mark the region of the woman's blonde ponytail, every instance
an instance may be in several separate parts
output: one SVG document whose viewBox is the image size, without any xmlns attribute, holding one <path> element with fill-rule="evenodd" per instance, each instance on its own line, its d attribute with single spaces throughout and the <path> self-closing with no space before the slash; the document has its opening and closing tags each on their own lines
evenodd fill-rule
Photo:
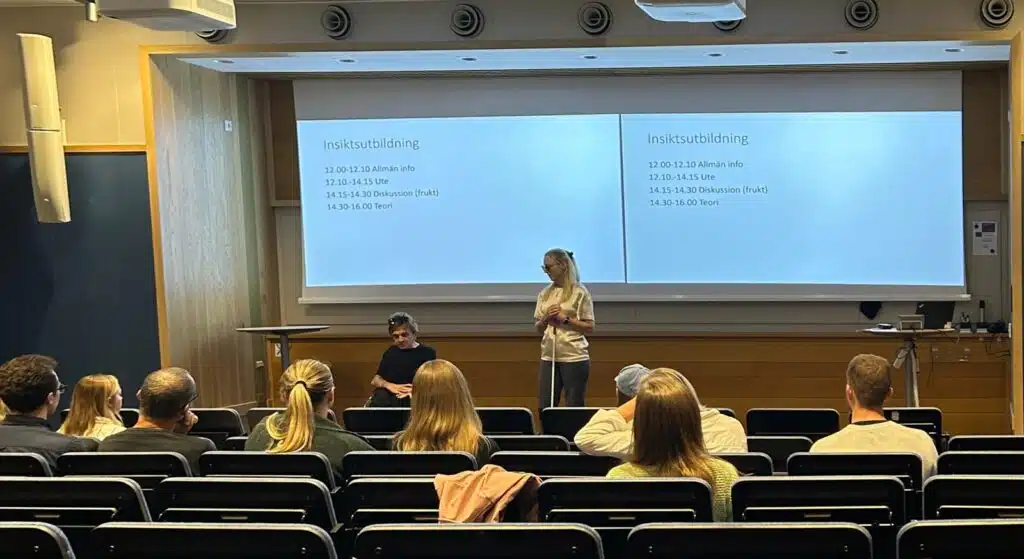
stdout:
<svg viewBox="0 0 1024 559">
<path fill-rule="evenodd" d="M 297 361 L 286 370 L 281 379 L 282 396 L 286 399 L 286 407 L 284 411 L 273 414 L 266 422 L 266 428 L 271 440 L 268 452 L 283 453 L 312 450 L 314 444 L 315 424 L 315 404 L 321 402 L 333 386 L 333 377 L 328 365 L 315 360 L 308 359 Z"/>
</svg>

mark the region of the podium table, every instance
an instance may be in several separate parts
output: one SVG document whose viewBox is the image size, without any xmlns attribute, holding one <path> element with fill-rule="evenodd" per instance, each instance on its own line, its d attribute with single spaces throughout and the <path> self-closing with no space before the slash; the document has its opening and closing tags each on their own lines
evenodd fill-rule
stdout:
<svg viewBox="0 0 1024 559">
<path fill-rule="evenodd" d="M 327 325 L 307 325 L 285 326 L 248 327 L 235 329 L 237 332 L 262 335 L 275 335 L 279 336 L 280 349 L 281 353 L 281 368 L 282 372 L 290 366 L 290 357 L 288 336 L 294 335 L 317 332 L 327 329 Z"/>
<path fill-rule="evenodd" d="M 872 328 L 859 331 L 877 336 L 877 337 L 899 339 L 903 341 L 903 346 L 899 351 L 894 362 L 894 366 L 899 367 L 901 363 L 905 377 L 905 401 L 907 407 L 920 407 L 918 387 L 919 363 L 916 344 L 918 339 L 932 339 L 945 338 L 958 332 L 954 329 L 929 329 L 907 330 Z"/>
</svg>

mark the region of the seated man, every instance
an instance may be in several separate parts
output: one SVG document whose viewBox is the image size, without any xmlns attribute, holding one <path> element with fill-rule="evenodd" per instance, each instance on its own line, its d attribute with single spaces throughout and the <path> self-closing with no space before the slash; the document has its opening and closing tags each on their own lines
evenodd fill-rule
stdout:
<svg viewBox="0 0 1024 559">
<path fill-rule="evenodd" d="M 0 452 L 26 452 L 37 453 L 50 463 L 51 468 L 56 468 L 57 457 L 67 452 L 96 451 L 97 440 L 67 436 L 54 432 L 47 419 L 57 411 L 60 401 L 60 394 L 67 388 L 60 382 L 55 370 L 57 362 L 49 357 L 38 355 L 24 355 L 13 359 L 0 366 L 0 398 L 8 409 L 7 414 L 0 425 Z"/>
<path fill-rule="evenodd" d="M 139 402 L 139 419 L 133 427 L 108 437 L 101 442 L 98 451 L 103 452 L 177 452 L 184 456 L 189 463 L 193 474 L 199 474 L 199 456 L 205 452 L 216 450 L 214 443 L 207 438 L 187 436 L 188 431 L 195 425 L 197 418 L 190 410 L 190 405 L 198 397 L 194 379 L 186 369 L 173 367 L 156 371 L 147 376 L 137 394 Z"/>
<path fill-rule="evenodd" d="M 869 354 L 861 354 L 854 357 L 847 366 L 845 396 L 851 411 L 851 423 L 838 432 L 818 440 L 811 448 L 811 452 L 832 452 L 837 453 L 860 452 L 910 452 L 918 454 L 922 459 L 923 480 L 936 473 L 937 450 L 931 437 L 923 431 L 886 420 L 883 411 L 883 405 L 886 398 L 892 394 L 891 379 L 891 366 L 885 358 Z"/>
<path fill-rule="evenodd" d="M 635 410 L 635 397 L 641 383 L 651 371 L 641 364 L 633 364 L 622 369 L 615 379 L 620 405 L 616 410 L 599 410 L 575 436 L 574 443 L 586 454 L 613 456 L 626 461 L 631 460 L 633 451 L 633 435 L 632 422 Z M 708 453 L 747 452 L 746 436 L 742 424 L 734 418 L 721 414 L 718 410 L 700 405 L 703 440 Z M 688 380 L 684 379 L 691 393 L 696 394 Z"/>
</svg>

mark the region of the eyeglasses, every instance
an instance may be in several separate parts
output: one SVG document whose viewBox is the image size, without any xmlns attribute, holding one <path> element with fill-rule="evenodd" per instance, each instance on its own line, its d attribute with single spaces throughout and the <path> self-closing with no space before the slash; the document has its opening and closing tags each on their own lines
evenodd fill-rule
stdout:
<svg viewBox="0 0 1024 559">
<path fill-rule="evenodd" d="M 58 394 L 62 394 L 67 391 L 67 386 L 60 382 L 58 382 L 58 386 L 56 391 Z"/>
<path fill-rule="evenodd" d="M 396 318 L 390 318 L 388 321 L 388 325 L 391 329 L 395 327 L 409 324 L 409 320 L 404 317 L 398 317 Z"/>
</svg>

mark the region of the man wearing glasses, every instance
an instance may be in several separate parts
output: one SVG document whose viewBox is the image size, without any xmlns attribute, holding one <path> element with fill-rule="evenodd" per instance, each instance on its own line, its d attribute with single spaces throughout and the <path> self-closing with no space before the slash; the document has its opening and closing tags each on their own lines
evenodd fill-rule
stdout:
<svg viewBox="0 0 1024 559">
<path fill-rule="evenodd" d="M 47 419 L 58 410 L 61 395 L 66 389 L 56 374 L 57 362 L 53 358 L 39 355 L 24 355 L 13 359 L 0 366 L 0 398 L 10 410 L 4 421 L 0 425 L 0 452 L 26 452 L 37 453 L 50 463 L 51 468 L 56 468 L 56 460 L 62 454 L 69 452 L 81 452 L 96 451 L 97 440 L 62 435 L 53 431 Z"/>
<path fill-rule="evenodd" d="M 189 436 L 188 433 L 198 420 L 190 408 L 192 403 L 198 397 L 195 381 L 188 371 L 182 368 L 172 367 L 150 373 L 145 379 L 137 395 L 140 406 L 138 422 L 132 427 L 106 438 L 99 445 L 99 452 L 178 452 L 189 462 L 193 474 L 199 472 L 199 458 L 204 452 L 217 450 L 214 443 L 206 438 Z"/>
</svg>

